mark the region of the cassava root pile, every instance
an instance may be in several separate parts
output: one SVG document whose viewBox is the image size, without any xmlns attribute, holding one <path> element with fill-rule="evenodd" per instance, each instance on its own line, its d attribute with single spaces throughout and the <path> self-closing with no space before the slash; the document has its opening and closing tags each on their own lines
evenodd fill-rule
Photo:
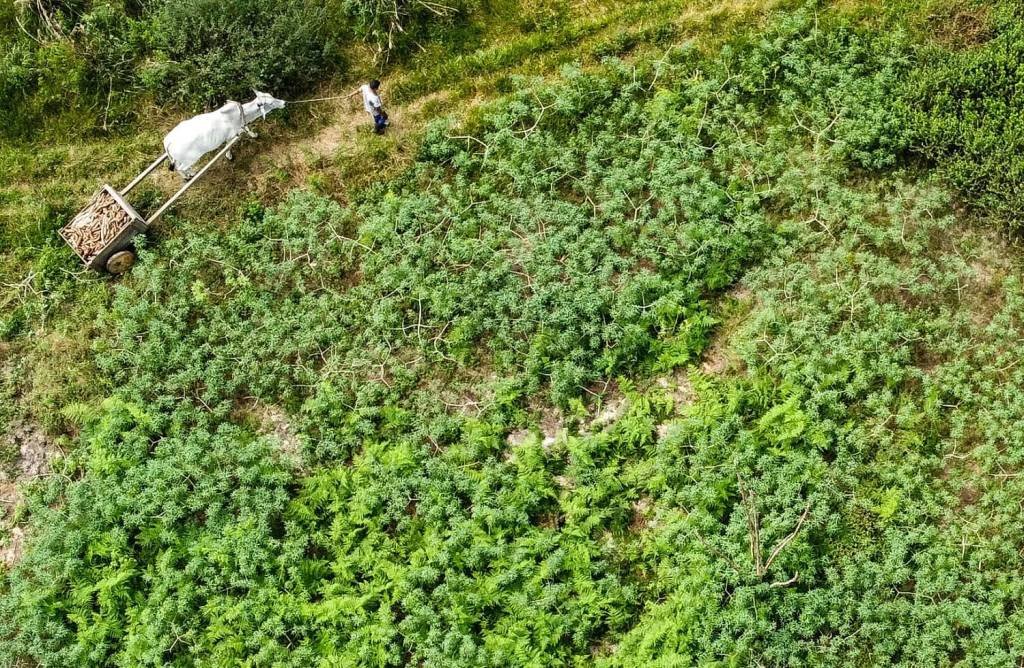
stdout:
<svg viewBox="0 0 1024 668">
<path fill-rule="evenodd" d="M 82 211 L 67 225 L 60 232 L 63 237 L 82 258 L 87 262 L 97 255 L 115 236 L 131 223 L 131 215 L 105 190 L 100 190 L 92 199 L 87 207 Z"/>
</svg>

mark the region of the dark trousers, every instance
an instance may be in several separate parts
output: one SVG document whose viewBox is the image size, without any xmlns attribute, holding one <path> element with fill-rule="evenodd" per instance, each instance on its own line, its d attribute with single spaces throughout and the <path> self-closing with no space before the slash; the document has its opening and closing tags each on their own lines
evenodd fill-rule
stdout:
<svg viewBox="0 0 1024 668">
<path fill-rule="evenodd" d="M 382 111 L 379 111 L 373 115 L 375 127 L 375 132 L 378 134 L 383 134 L 385 129 L 388 125 L 388 117 L 386 113 Z"/>
</svg>

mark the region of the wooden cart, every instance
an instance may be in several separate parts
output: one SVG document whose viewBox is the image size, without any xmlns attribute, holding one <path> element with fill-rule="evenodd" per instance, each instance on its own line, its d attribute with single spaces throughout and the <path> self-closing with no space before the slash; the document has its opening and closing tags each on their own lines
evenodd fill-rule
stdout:
<svg viewBox="0 0 1024 668">
<path fill-rule="evenodd" d="M 168 156 L 164 153 L 139 174 L 120 192 L 107 183 L 94 195 L 89 204 L 67 225 L 59 231 L 60 236 L 74 251 L 87 268 L 100 272 L 105 271 L 115 274 L 124 273 L 133 266 L 136 258 L 132 242 L 136 235 L 144 232 L 174 204 L 207 170 L 230 150 L 241 139 L 239 134 L 226 143 L 192 178 L 188 180 L 147 219 L 142 217 L 126 199 L 129 192 L 166 160 Z M 94 230 L 100 225 L 93 225 L 94 218 L 105 223 L 102 230 Z"/>
</svg>

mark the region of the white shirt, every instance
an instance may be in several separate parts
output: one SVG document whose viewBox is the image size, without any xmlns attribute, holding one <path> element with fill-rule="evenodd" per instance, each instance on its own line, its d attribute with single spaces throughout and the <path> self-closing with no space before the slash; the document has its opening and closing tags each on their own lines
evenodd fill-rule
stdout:
<svg viewBox="0 0 1024 668">
<path fill-rule="evenodd" d="M 379 96 L 373 91 L 367 83 L 359 87 L 362 94 L 365 110 L 372 115 L 377 113 L 381 106 L 381 101 Z"/>
</svg>

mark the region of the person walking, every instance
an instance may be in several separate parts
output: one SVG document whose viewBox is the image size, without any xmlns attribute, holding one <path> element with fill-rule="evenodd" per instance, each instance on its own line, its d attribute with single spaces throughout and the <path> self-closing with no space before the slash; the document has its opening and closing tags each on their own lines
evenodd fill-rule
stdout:
<svg viewBox="0 0 1024 668">
<path fill-rule="evenodd" d="M 381 82 L 375 79 L 370 82 L 361 86 L 358 90 L 362 95 L 365 112 L 369 113 L 374 123 L 374 131 L 378 134 L 384 134 L 385 128 L 389 125 L 388 116 L 382 105 L 381 99 L 379 95 Z"/>
</svg>

